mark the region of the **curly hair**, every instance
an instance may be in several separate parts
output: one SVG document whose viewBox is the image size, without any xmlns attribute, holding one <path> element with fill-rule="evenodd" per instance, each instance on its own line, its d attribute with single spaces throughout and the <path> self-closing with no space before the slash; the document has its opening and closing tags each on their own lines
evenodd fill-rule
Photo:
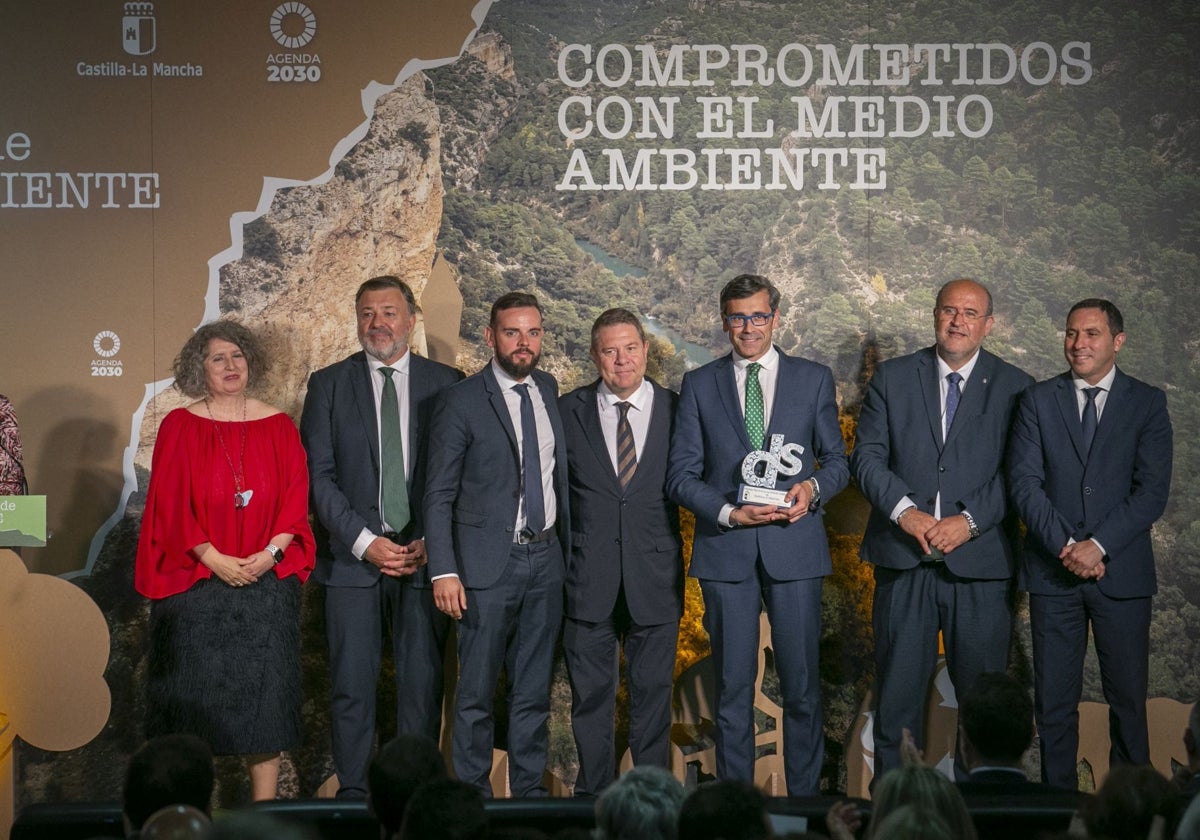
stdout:
<svg viewBox="0 0 1200 840">
<path fill-rule="evenodd" d="M 254 388 L 265 375 L 269 366 L 261 346 L 251 330 L 239 322 L 231 319 L 222 319 L 204 325 L 197 329 L 180 351 L 173 364 L 174 387 L 190 398 L 199 399 L 209 395 L 204 369 L 204 363 L 210 342 L 215 339 L 224 340 L 237 346 L 244 356 L 247 366 L 247 388 Z"/>
</svg>

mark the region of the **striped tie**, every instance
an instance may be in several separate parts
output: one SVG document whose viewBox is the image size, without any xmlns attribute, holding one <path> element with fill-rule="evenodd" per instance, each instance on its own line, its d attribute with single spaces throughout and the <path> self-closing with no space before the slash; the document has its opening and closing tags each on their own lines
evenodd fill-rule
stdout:
<svg viewBox="0 0 1200 840">
<path fill-rule="evenodd" d="M 615 404 L 620 413 L 617 429 L 617 449 L 618 477 L 622 490 L 626 489 L 632 479 L 637 468 L 637 461 L 634 438 L 627 414 L 632 404 L 626 401 L 621 401 Z"/>
</svg>

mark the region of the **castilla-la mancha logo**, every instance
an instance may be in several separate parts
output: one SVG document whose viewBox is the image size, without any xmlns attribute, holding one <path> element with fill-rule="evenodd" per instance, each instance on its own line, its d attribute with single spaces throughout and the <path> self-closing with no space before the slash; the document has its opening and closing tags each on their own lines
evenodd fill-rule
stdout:
<svg viewBox="0 0 1200 840">
<path fill-rule="evenodd" d="M 149 2 L 125 2 L 122 23 L 122 43 L 125 52 L 131 55 L 147 55 L 155 51 L 156 44 L 156 21 L 154 17 L 154 4 Z"/>
</svg>

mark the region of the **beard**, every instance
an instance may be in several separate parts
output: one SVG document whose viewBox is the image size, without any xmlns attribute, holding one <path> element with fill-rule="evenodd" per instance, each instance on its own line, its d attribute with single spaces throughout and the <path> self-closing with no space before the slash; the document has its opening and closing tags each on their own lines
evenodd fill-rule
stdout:
<svg viewBox="0 0 1200 840">
<path fill-rule="evenodd" d="M 371 342 L 371 334 L 360 339 L 360 345 L 366 354 L 382 362 L 386 363 L 397 356 L 406 345 L 404 340 L 397 340 L 391 333 L 386 334 L 389 343 L 384 344 Z M 376 332 L 374 338 L 379 339 L 384 337 L 384 333 Z"/>
<path fill-rule="evenodd" d="M 529 361 L 518 362 L 515 358 L 515 350 L 513 354 L 506 355 L 496 354 L 496 359 L 501 368 L 510 376 L 516 379 L 523 379 L 530 374 L 540 360 L 540 353 L 533 353 Z"/>
</svg>

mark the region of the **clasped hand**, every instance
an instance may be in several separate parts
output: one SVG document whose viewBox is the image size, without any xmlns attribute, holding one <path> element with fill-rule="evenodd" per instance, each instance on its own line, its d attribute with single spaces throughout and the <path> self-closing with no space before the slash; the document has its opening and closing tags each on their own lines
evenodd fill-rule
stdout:
<svg viewBox="0 0 1200 840">
<path fill-rule="evenodd" d="M 427 562 L 424 541 L 419 539 L 405 545 L 400 545 L 384 537 L 376 537 L 369 545 L 364 553 L 364 559 L 378 567 L 383 574 L 394 577 L 404 577 L 412 574 Z"/>
<path fill-rule="evenodd" d="M 916 540 L 923 554 L 930 555 L 935 548 L 945 556 L 970 539 L 970 528 L 965 518 L 961 514 L 939 519 L 914 507 L 905 511 L 898 521 L 900 528 Z"/>
<path fill-rule="evenodd" d="M 812 486 L 807 480 L 792 485 L 784 499 L 794 502 L 789 508 L 773 505 L 742 505 L 734 509 L 730 514 L 730 522 L 739 527 L 752 527 L 777 522 L 794 522 L 808 514 L 812 496 Z"/>
</svg>

